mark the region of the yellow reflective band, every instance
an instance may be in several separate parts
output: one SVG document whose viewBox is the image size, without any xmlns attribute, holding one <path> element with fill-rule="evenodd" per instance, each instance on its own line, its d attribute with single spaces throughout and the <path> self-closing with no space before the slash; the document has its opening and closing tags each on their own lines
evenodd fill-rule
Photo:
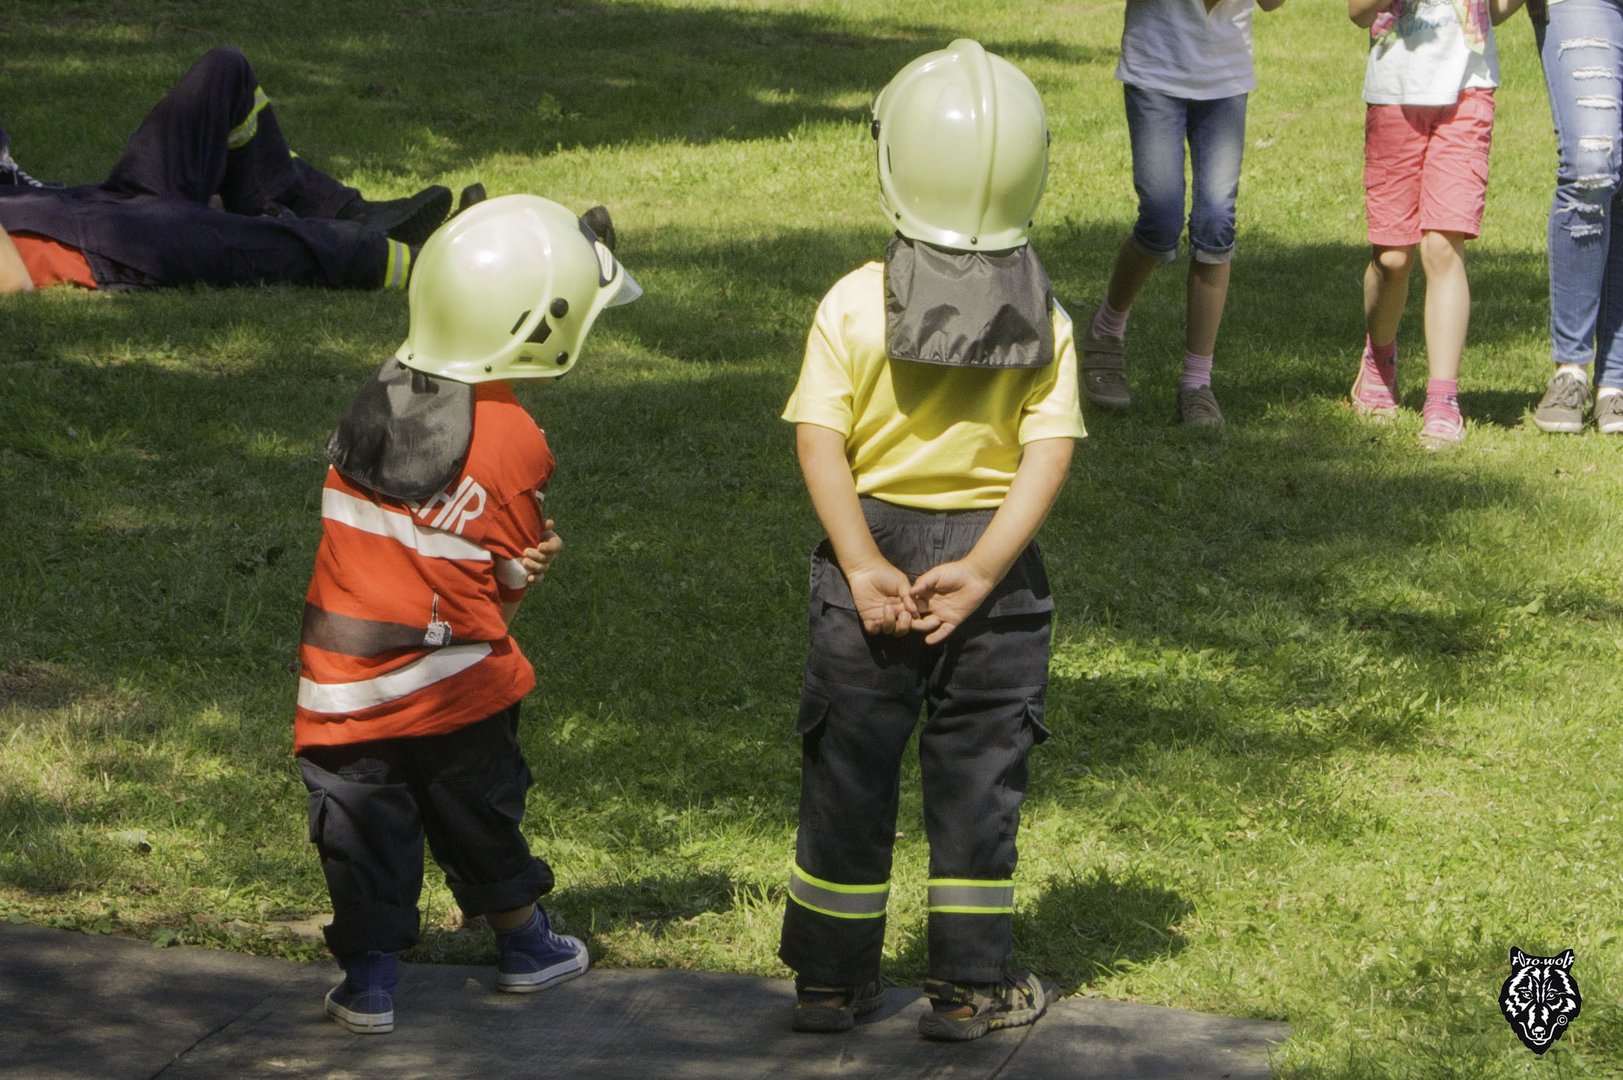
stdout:
<svg viewBox="0 0 1623 1080">
<path fill-rule="evenodd" d="M 408 282 L 412 258 L 411 250 L 407 244 L 392 239 L 388 241 L 388 265 L 384 284 L 384 288 L 405 288 Z"/>
<path fill-rule="evenodd" d="M 1011 914 L 1014 908 L 1014 884 L 1013 880 L 995 881 L 980 881 L 961 879 L 931 879 L 927 884 L 927 909 L 934 913 L 969 914 Z"/>
<path fill-rule="evenodd" d="M 262 88 L 256 87 L 253 104 L 247 117 L 228 133 L 228 149 L 239 149 L 247 144 L 257 132 L 259 112 L 269 104 L 269 100 Z"/>
<path fill-rule="evenodd" d="M 806 873 L 797 865 L 792 865 L 788 889 L 791 899 L 805 908 L 831 917 L 853 919 L 865 919 L 878 918 L 884 916 L 889 888 L 889 883 L 849 885 L 830 882 Z"/>
</svg>

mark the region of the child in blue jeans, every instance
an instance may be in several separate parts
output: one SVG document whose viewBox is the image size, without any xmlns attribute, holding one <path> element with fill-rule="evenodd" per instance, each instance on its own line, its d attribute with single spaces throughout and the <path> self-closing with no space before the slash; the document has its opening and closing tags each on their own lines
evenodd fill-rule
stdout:
<svg viewBox="0 0 1623 1080">
<path fill-rule="evenodd" d="M 1193 198 L 1188 225 L 1192 254 L 1187 285 L 1185 357 L 1177 395 L 1177 420 L 1193 427 L 1220 427 L 1225 420 L 1210 386 L 1215 346 L 1226 298 L 1235 243 L 1235 208 L 1243 153 L 1247 96 L 1255 86 L 1251 34 L 1253 5 L 1272 12 L 1285 0 L 1128 0 L 1117 76 L 1124 88 L 1139 211 L 1135 228 L 1119 249 L 1104 302 L 1094 311 L 1082 343 L 1082 390 L 1089 400 L 1108 409 L 1126 409 L 1131 403 L 1126 367 L 1126 328 L 1132 305 L 1158 264 L 1175 260 L 1184 226 L 1186 143 L 1192 172 Z"/>
</svg>

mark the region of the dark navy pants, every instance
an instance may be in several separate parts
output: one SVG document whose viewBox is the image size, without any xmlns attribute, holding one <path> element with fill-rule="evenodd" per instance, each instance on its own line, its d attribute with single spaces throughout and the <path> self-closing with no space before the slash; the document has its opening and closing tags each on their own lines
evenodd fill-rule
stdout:
<svg viewBox="0 0 1623 1080">
<path fill-rule="evenodd" d="M 177 198 L 204 205 L 217 196 L 226 212 L 258 217 L 274 202 L 302 217 L 330 218 L 360 194 L 294 157 L 249 60 L 238 49 L 216 47 L 200 58 L 146 116 L 102 185 L 105 190 L 128 194 Z"/>
<path fill-rule="evenodd" d="M 500 714 L 445 735 L 384 740 L 339 747 L 308 748 L 300 754 L 301 771 L 308 790 L 309 835 L 319 852 L 334 911 L 333 923 L 324 930 L 329 948 L 341 961 L 369 951 L 395 952 L 415 944 L 419 937 L 425 839 L 462 911 L 471 916 L 518 909 L 550 891 L 555 880 L 548 864 L 531 854 L 521 826 L 531 775 L 517 742 L 518 705 Z"/>
<path fill-rule="evenodd" d="M 1042 724 L 1053 604 L 1040 554 L 1033 544 L 980 609 L 943 643 L 928 647 L 919 633 L 900 638 L 864 634 L 844 578 L 825 540 L 811 559 L 810 643 L 797 724 L 802 737 L 802 787 L 796 855 L 779 956 L 812 985 L 852 986 L 878 975 L 885 929 L 884 907 L 891 869 L 902 755 L 923 711 L 919 742 L 926 833 L 930 844 L 928 937 L 930 977 L 957 982 L 998 982 L 1010 969 L 1016 837 L 1031 745 L 1047 736 Z M 993 512 L 926 513 L 863 499 L 868 525 L 886 558 L 911 577 L 968 553 Z"/>
<path fill-rule="evenodd" d="M 41 234 L 83 251 L 102 288 L 281 283 L 363 288 L 382 287 L 388 266 L 388 242 L 381 233 L 333 216 L 359 194 L 292 155 L 248 59 L 236 49 L 220 47 L 202 56 L 144 119 L 103 184 L 48 191 L 21 189 L 0 198 L 0 223 L 9 231 Z"/>
</svg>

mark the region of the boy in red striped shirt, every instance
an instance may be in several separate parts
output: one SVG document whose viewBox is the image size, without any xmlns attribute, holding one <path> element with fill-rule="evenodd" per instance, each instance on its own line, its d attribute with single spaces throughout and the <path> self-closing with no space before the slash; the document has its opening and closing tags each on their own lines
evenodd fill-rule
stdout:
<svg viewBox="0 0 1623 1080">
<path fill-rule="evenodd" d="M 582 974 L 590 962 L 583 942 L 554 932 L 536 900 L 553 887 L 551 868 L 531 853 L 520 826 L 531 776 L 517 742 L 518 707 L 536 676 L 507 629 L 532 575 L 523 560 L 543 570 L 562 546 L 540 499 L 555 462 L 542 432 L 514 397 L 508 379 L 559 376 L 572 368 L 588 331 L 603 308 L 635 299 L 641 291 L 609 251 L 606 213 L 594 209 L 599 232 L 558 204 L 532 196 L 507 196 L 474 205 L 431 236 L 413 268 L 409 338 L 354 399 L 328 444 L 329 472 L 322 495 L 323 529 L 303 618 L 295 747 L 309 794 L 309 835 L 318 848 L 335 912 L 325 938 L 346 976 L 326 997 L 327 1014 L 353 1033 L 391 1032 L 399 952 L 418 941 L 424 839 L 463 912 L 485 917 L 497 936 L 497 989 L 532 993 Z"/>
</svg>

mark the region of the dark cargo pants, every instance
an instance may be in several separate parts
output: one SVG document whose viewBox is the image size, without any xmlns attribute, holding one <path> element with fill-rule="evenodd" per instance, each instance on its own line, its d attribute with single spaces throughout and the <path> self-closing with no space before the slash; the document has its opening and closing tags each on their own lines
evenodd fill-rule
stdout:
<svg viewBox="0 0 1623 1080">
<path fill-rule="evenodd" d="M 331 218 L 360 194 L 294 157 L 248 58 L 235 48 L 217 47 L 204 54 L 146 116 L 102 185 L 105 190 L 128 194 L 174 197 L 206 205 L 217 195 L 225 211 L 249 217 L 262 215 L 273 202 L 302 217 Z"/>
<path fill-rule="evenodd" d="M 516 741 L 518 705 L 492 717 L 444 735 L 380 740 L 346 746 L 306 748 L 299 758 L 308 793 L 309 836 L 318 849 L 334 910 L 333 923 L 324 930 L 330 950 L 341 960 L 372 951 L 395 952 L 415 944 L 419 937 L 425 839 L 461 909 L 471 916 L 518 909 L 550 891 L 555 880 L 548 864 L 531 854 L 521 826 L 531 775 Z"/>
<path fill-rule="evenodd" d="M 901 757 L 922 710 L 926 715 L 919 739 L 926 833 L 930 844 L 928 937 L 930 977 L 957 982 L 995 983 L 1010 970 L 1016 839 L 1030 747 L 1047 735 L 1042 723 L 1053 603 L 1039 552 L 1031 545 L 981 608 L 942 644 L 927 647 L 919 633 L 900 638 L 864 634 L 844 579 L 826 541 L 813 556 L 809 620 L 811 640 L 797 724 L 802 737 L 802 790 L 796 855 L 779 956 L 808 983 L 839 986 L 857 985 L 879 974 L 896 821 Z M 991 511 L 927 513 L 863 499 L 868 525 L 885 556 L 911 577 L 967 554 L 990 520 Z"/>
</svg>

